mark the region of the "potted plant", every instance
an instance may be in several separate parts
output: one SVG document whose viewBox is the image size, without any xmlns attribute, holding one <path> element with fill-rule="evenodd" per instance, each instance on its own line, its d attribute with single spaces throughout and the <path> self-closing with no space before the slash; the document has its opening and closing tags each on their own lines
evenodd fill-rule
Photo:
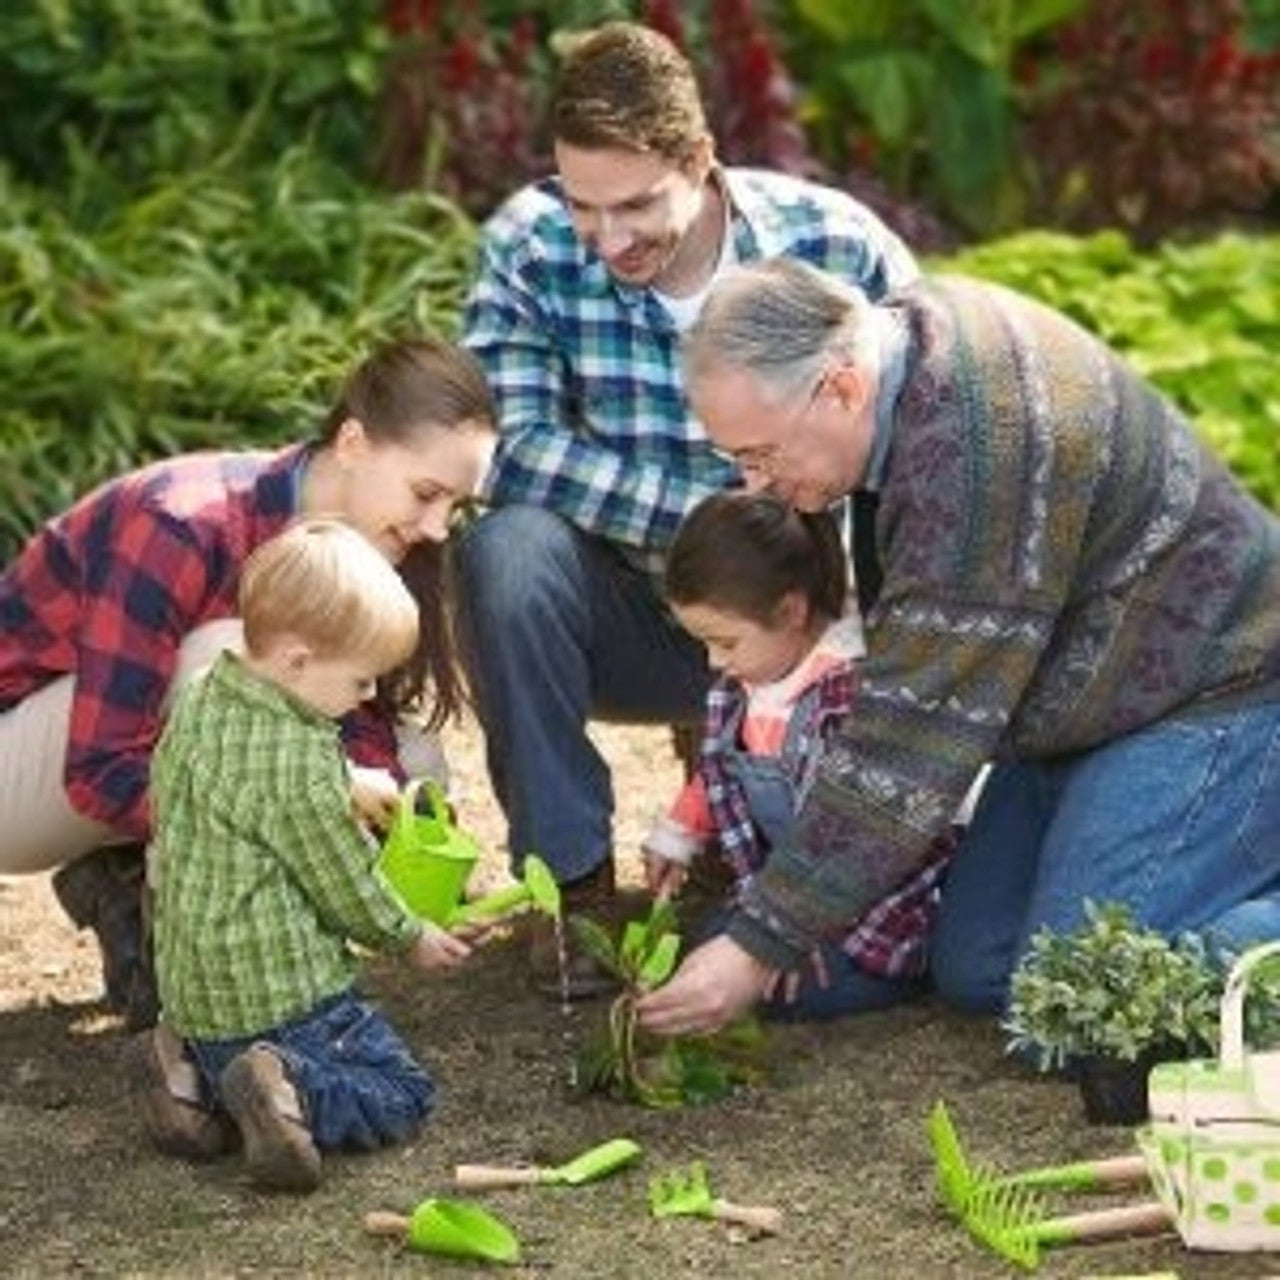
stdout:
<svg viewBox="0 0 1280 1280">
<path fill-rule="evenodd" d="M 1094 1123 L 1135 1124 L 1147 1118 L 1146 1076 L 1154 1062 L 1215 1052 L 1224 973 L 1222 958 L 1215 956 L 1198 934 L 1186 933 L 1173 940 L 1138 924 L 1125 904 L 1085 902 L 1085 923 L 1076 932 L 1060 933 L 1044 927 L 1033 936 L 1030 948 L 1012 977 L 1004 1029 L 1010 1034 L 1009 1051 L 1032 1057 L 1041 1070 L 1066 1069 L 1077 1077 L 1088 1120 Z"/>
</svg>

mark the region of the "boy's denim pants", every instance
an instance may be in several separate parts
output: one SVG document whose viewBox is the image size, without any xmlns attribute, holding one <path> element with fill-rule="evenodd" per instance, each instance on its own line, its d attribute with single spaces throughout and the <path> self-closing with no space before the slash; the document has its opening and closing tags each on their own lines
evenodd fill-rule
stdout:
<svg viewBox="0 0 1280 1280">
<path fill-rule="evenodd" d="M 226 1039 L 185 1041 L 186 1050 L 199 1070 L 207 1095 L 215 1106 L 221 1106 L 217 1079 L 233 1058 L 255 1044 L 268 1044 L 279 1054 L 298 1093 L 313 1139 L 321 1150 L 368 1150 L 409 1139 L 434 1106 L 434 1083 L 378 1009 L 350 991 L 323 1002 L 311 1014 L 253 1036 Z"/>
<path fill-rule="evenodd" d="M 1084 900 L 1127 902 L 1139 921 L 1170 935 L 1197 929 L 1222 949 L 1237 951 L 1251 943 L 1280 937 L 1280 703 L 1179 716 L 1068 759 L 996 765 L 989 778 L 944 887 L 932 953 L 934 982 L 944 998 L 964 1009 L 1003 1010 L 1011 972 L 1037 928 L 1069 931 L 1082 925 Z"/>
</svg>

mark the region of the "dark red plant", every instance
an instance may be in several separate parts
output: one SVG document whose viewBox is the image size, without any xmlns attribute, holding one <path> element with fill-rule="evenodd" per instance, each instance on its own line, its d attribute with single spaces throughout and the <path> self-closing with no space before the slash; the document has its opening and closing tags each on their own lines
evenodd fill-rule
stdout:
<svg viewBox="0 0 1280 1280">
<path fill-rule="evenodd" d="M 1083 17 L 1060 30 L 1049 57 L 1023 72 L 1023 84 L 1044 88 L 1029 124 L 1030 149 L 1040 168 L 1042 217 L 1076 230 L 1112 225 L 1124 226 L 1139 242 L 1150 242 L 1174 230 L 1205 227 L 1260 209 L 1280 191 L 1280 159 L 1276 141 L 1280 120 L 1280 54 L 1258 55 L 1242 47 L 1244 16 L 1240 0 L 1093 0 Z"/>
<path fill-rule="evenodd" d="M 799 175 L 816 176 L 822 166 L 812 152 L 798 116 L 798 94 L 779 53 L 776 40 L 748 0 L 711 0 L 705 54 L 701 61 L 705 93 L 720 154 L 727 163 L 762 166 Z"/>
<path fill-rule="evenodd" d="M 383 17 L 394 38 L 385 76 L 381 107 L 381 136 L 376 168 L 379 179 L 395 190 L 426 183 L 474 215 L 484 216 L 521 183 L 550 171 L 550 157 L 538 131 L 545 77 L 535 65 L 539 35 L 533 17 L 521 17 L 500 36 L 487 27 L 478 0 L 388 0 Z"/>
</svg>

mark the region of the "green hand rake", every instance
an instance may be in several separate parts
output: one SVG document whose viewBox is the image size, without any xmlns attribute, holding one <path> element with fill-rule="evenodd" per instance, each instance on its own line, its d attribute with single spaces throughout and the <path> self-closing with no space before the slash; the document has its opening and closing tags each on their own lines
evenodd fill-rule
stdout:
<svg viewBox="0 0 1280 1280">
<path fill-rule="evenodd" d="M 778 1234 L 782 1224 L 782 1212 L 775 1207 L 738 1205 L 714 1195 L 711 1190 L 705 1166 L 702 1161 L 695 1161 L 684 1171 L 672 1171 L 652 1177 L 649 1186 L 649 1205 L 654 1217 L 690 1215 L 714 1219 L 746 1227 L 756 1234 Z"/>
<path fill-rule="evenodd" d="M 1174 1226 L 1173 1216 L 1160 1201 L 1149 1201 L 1134 1205 L 1109 1207 L 1073 1214 L 1051 1216 L 1041 1195 L 1025 1186 L 1009 1183 L 980 1186 L 972 1193 L 963 1221 L 971 1236 L 1003 1258 L 1032 1271 L 1039 1265 L 1042 1247 L 1096 1241 L 1163 1232 Z"/>
<path fill-rule="evenodd" d="M 928 1127 L 940 1197 L 975 1239 L 1008 1260 L 1034 1270 L 1044 1246 L 1164 1231 L 1175 1224 L 1170 1211 L 1158 1201 L 1096 1210 L 1071 1215 L 1051 1216 L 1040 1192 L 1052 1189 L 1071 1191 L 1108 1191 L 1149 1181 L 1147 1162 L 1140 1154 L 1049 1166 L 1006 1175 L 968 1160 L 944 1103 L 939 1101 L 929 1116 Z"/>
</svg>

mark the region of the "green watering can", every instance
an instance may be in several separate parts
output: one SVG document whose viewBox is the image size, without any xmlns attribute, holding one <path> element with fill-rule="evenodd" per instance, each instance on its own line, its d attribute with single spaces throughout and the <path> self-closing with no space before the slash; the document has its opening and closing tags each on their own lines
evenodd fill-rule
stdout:
<svg viewBox="0 0 1280 1280">
<path fill-rule="evenodd" d="M 453 823 L 442 789 L 431 780 L 405 788 L 380 855 L 379 864 L 385 876 L 415 914 L 442 926 L 448 924 L 461 902 L 466 885 L 481 852 L 477 842 Z"/>
<path fill-rule="evenodd" d="M 556 918 L 560 913 L 560 889 L 546 864 L 533 854 L 525 857 L 521 881 L 470 901 L 464 900 L 466 886 L 481 853 L 477 842 L 454 823 L 439 785 L 429 780 L 405 789 L 378 861 L 385 876 L 415 914 L 442 926 L 496 920 L 506 914 L 530 906 Z"/>
</svg>

